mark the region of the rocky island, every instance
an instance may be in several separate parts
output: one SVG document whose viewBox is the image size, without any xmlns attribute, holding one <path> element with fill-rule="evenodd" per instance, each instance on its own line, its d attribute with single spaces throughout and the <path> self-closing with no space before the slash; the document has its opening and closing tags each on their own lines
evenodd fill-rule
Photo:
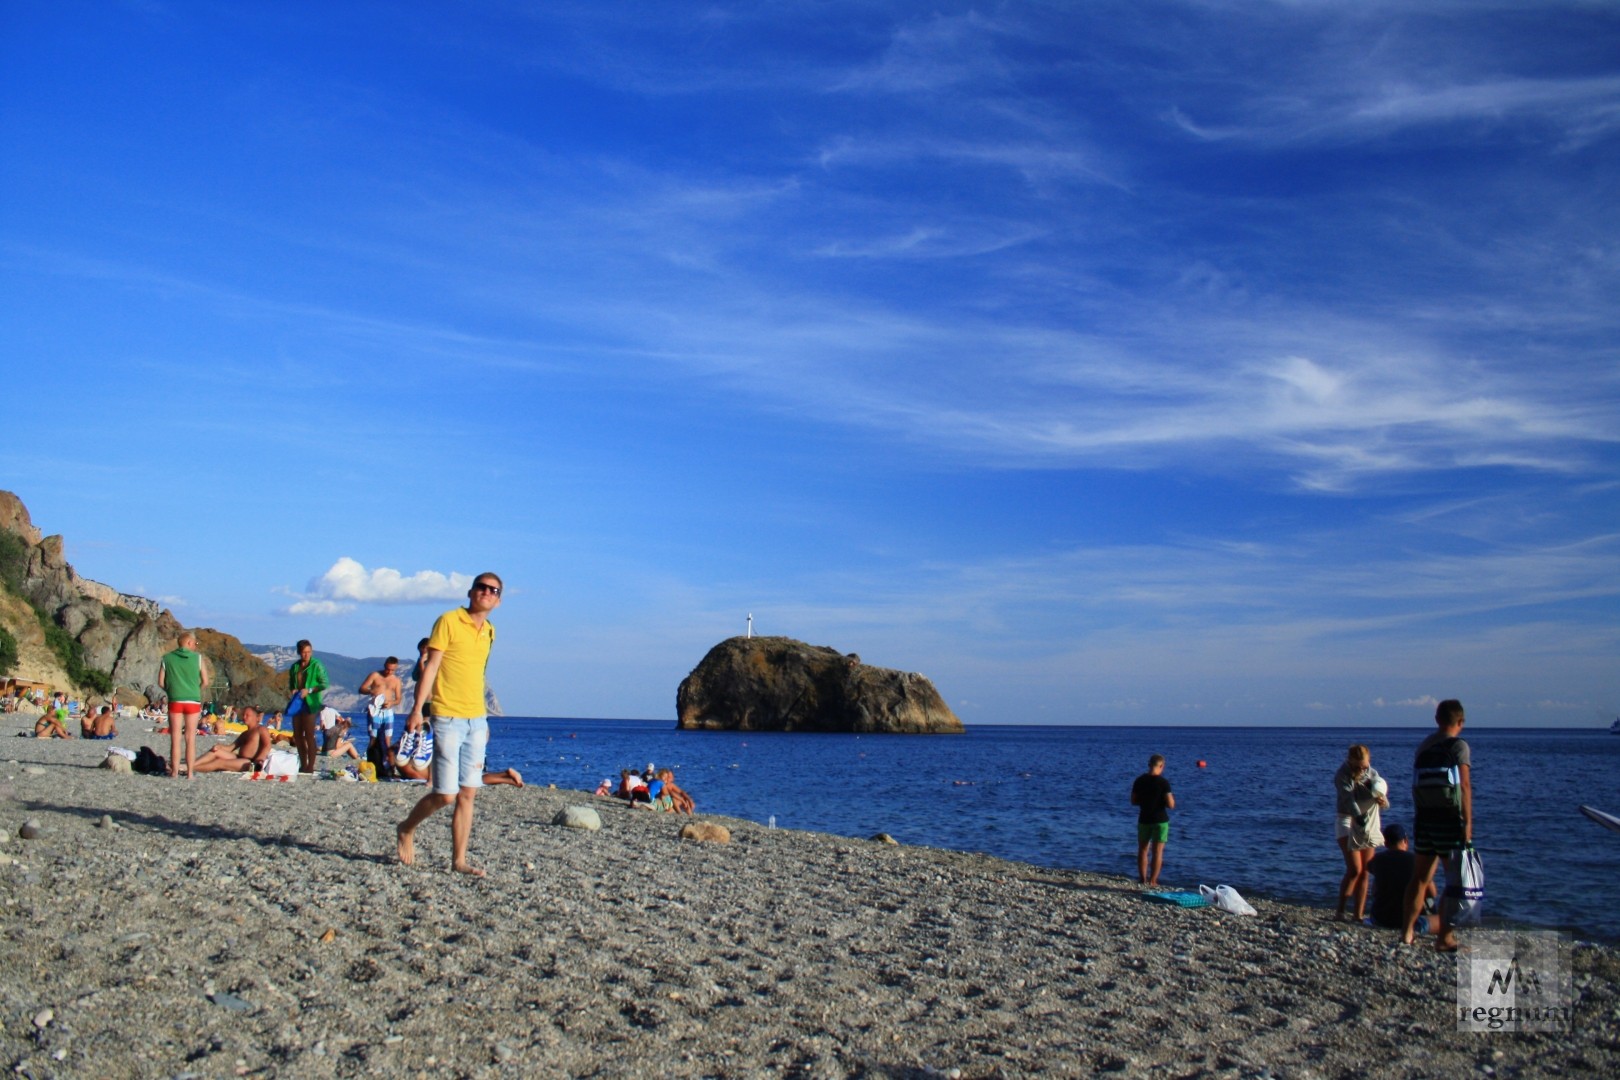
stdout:
<svg viewBox="0 0 1620 1080">
<path fill-rule="evenodd" d="M 921 675 L 864 664 L 858 656 L 780 636 L 738 637 L 717 643 L 681 684 L 677 696 L 678 728 L 689 730 L 752 730 L 921 734 L 960 733 L 964 727 L 929 680 Z"/>
</svg>

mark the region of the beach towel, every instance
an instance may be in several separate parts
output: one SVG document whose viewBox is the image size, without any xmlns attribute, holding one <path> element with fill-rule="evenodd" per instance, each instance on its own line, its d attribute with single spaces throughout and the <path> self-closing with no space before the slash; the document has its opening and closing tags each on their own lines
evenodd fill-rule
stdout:
<svg viewBox="0 0 1620 1080">
<path fill-rule="evenodd" d="M 1198 893 L 1182 890 L 1164 890 L 1142 893 L 1143 897 L 1148 900 L 1188 908 L 1198 908 L 1210 906 L 1211 901 Z"/>
</svg>

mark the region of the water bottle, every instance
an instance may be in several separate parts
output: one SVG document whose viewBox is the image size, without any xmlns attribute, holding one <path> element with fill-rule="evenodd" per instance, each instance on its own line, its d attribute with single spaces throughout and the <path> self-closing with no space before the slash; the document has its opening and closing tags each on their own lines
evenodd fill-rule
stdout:
<svg viewBox="0 0 1620 1080">
<path fill-rule="evenodd" d="M 776 829 L 776 818 L 774 814 L 768 817 L 768 829 Z"/>
</svg>

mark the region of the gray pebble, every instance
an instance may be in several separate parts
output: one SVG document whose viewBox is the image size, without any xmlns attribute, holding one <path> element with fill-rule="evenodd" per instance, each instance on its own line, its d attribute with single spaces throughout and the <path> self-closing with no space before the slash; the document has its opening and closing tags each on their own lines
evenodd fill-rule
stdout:
<svg viewBox="0 0 1620 1080">
<path fill-rule="evenodd" d="M 30 818 L 20 828 L 18 834 L 22 839 L 34 839 L 43 834 L 44 828 L 42 824 L 38 819 Z"/>
</svg>

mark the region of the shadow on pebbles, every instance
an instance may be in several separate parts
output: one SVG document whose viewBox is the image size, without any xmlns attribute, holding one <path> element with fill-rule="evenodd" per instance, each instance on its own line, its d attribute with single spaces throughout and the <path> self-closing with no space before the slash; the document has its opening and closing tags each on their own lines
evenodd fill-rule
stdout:
<svg viewBox="0 0 1620 1080">
<path fill-rule="evenodd" d="M 423 789 L 398 784 L 254 783 L 226 773 L 175 781 L 97 770 L 103 744 L 8 739 L 10 764 L 0 765 L 0 1064 L 17 1076 L 475 1076 L 966 1077 L 1105 1074 L 1175 1077 L 1307 1077 L 1620 1075 L 1620 962 L 1606 946 L 1574 949 L 1575 1017 L 1572 1033 L 1496 1035 L 1457 1031 L 1456 958 L 1395 943 L 1394 934 L 1329 922 L 1323 911 L 1253 899 L 1257 918 L 1150 904 L 1126 880 L 922 848 L 776 829 L 728 818 L 729 843 L 681 841 L 682 818 L 632 810 L 579 792 L 497 786 L 479 793 L 471 853 L 485 879 L 449 873 L 449 812 L 419 830 L 416 867 L 396 865 L 393 829 Z M 602 820 L 599 832 L 556 826 L 552 818 L 568 805 L 592 805 Z"/>
</svg>

